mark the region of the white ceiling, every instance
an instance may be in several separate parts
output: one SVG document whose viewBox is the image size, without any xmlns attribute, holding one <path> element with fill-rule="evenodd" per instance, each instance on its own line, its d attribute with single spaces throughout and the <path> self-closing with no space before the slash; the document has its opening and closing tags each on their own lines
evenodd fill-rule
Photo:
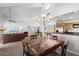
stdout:
<svg viewBox="0 0 79 59">
<path fill-rule="evenodd" d="M 42 3 L 0 3 L 0 14 L 2 14 L 4 16 L 8 17 L 9 15 L 9 8 L 11 8 L 11 14 L 12 18 L 16 19 L 17 18 L 31 18 L 37 16 L 38 16 L 42 13 L 42 9 L 43 5 Z M 53 4 L 50 4 L 49 9 L 50 11 L 51 7 L 53 8 L 55 4 L 51 3 Z M 46 8 L 47 5 L 45 4 L 44 8 Z M 53 9 L 52 10 L 53 12 Z"/>
<path fill-rule="evenodd" d="M 40 3 L 0 3 L 0 7 L 11 7 L 16 6 L 20 6 L 33 7 L 41 7 L 43 5 Z"/>
<path fill-rule="evenodd" d="M 34 7 L 36 8 L 32 7 L 30 8 L 29 6 L 28 8 L 22 7 L 14 7 L 16 8 L 11 8 L 11 16 L 14 18 L 20 18 L 33 17 L 33 16 L 41 14 L 41 8 L 39 7 Z M 4 9 L 0 9 L 0 13 L 3 15 L 8 17 L 9 15 L 9 8 L 2 8 Z"/>
<path fill-rule="evenodd" d="M 9 8 L 11 8 L 11 14 L 12 18 L 16 19 L 17 18 L 30 18 L 41 14 L 41 10 L 42 4 L 38 3 L 0 3 L 0 14 L 2 14 L 4 16 L 9 17 Z"/>
<path fill-rule="evenodd" d="M 10 3 L 0 3 L 0 7 L 6 7 L 13 6 L 22 5 L 22 4 Z"/>
</svg>

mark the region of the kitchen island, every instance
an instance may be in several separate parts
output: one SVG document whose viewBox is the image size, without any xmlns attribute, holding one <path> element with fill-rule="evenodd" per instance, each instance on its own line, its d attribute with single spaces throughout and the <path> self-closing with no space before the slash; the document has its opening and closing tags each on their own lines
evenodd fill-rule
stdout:
<svg viewBox="0 0 79 59">
<path fill-rule="evenodd" d="M 62 39 L 62 40 L 67 42 L 69 40 L 68 50 L 67 51 L 76 55 L 79 55 L 79 47 L 78 49 L 79 45 L 79 36 L 77 35 L 73 35 L 60 33 L 54 33 L 51 35 L 54 35 L 58 37 L 58 39 Z"/>
</svg>

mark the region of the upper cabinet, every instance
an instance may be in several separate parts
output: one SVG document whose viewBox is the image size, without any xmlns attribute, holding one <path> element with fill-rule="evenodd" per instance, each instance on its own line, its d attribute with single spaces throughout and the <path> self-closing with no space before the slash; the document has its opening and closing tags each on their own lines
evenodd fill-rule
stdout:
<svg viewBox="0 0 79 59">
<path fill-rule="evenodd" d="M 74 23 L 79 22 L 79 11 L 77 11 L 79 10 L 75 11 L 62 15 L 55 17 L 54 20 L 59 23 L 59 22 L 68 23 Z"/>
</svg>

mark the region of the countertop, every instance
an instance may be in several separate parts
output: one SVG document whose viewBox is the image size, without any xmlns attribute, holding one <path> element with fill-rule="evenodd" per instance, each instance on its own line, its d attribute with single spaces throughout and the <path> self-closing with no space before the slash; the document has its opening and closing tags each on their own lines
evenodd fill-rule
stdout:
<svg viewBox="0 0 79 59">
<path fill-rule="evenodd" d="M 59 34 L 68 35 L 72 35 L 79 36 L 79 31 L 78 33 L 76 32 L 72 32 L 64 33 L 61 32 L 57 33 L 52 33 L 55 34 Z"/>
</svg>

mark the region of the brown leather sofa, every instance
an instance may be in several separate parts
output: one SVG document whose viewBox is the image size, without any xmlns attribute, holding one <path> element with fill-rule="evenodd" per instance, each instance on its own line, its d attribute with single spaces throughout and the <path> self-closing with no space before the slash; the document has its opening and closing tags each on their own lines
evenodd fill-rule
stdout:
<svg viewBox="0 0 79 59">
<path fill-rule="evenodd" d="M 23 32 L 25 33 L 20 33 L 8 34 L 4 34 L 2 35 L 2 39 L 3 43 L 7 43 L 20 41 L 26 37 L 28 36 L 28 32 Z"/>
</svg>

